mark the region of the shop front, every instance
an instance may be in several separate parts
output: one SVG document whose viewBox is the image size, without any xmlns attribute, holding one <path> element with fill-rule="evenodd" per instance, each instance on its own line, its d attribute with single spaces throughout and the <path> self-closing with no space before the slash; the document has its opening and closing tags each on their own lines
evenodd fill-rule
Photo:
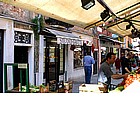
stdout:
<svg viewBox="0 0 140 140">
<path fill-rule="evenodd" d="M 14 28 L 14 48 L 13 52 L 14 56 L 14 63 L 18 63 L 29 64 L 29 82 L 31 85 L 34 84 L 34 40 L 33 31 L 31 30 L 27 30 L 18 28 Z M 14 85 L 17 86 L 18 86 L 20 79 L 20 70 L 17 68 L 15 68 L 13 73 L 14 75 L 13 74 L 14 80 Z M 23 69 L 22 72 L 22 79 L 23 85 L 26 85 L 26 69 Z"/>
<path fill-rule="evenodd" d="M 108 52 L 114 52 L 116 55 L 116 57 L 120 57 L 120 53 L 122 46 L 123 42 L 116 40 L 106 36 L 102 35 L 100 35 L 100 39 L 101 51 L 101 60 L 103 61 L 105 57 Z"/>
<path fill-rule="evenodd" d="M 90 53 L 93 58 L 94 56 L 95 62 L 95 64 L 93 66 L 93 74 L 97 74 L 98 68 L 97 70 L 98 61 L 97 61 L 99 56 L 98 55 L 98 50 L 96 49 L 97 47 L 97 41 L 94 40 L 93 35 L 89 33 L 90 34 L 85 34 L 74 32 L 73 33 L 79 36 L 83 41 L 83 46 L 81 46 L 81 49 L 80 48 L 78 49 L 81 50 L 81 53 L 79 56 L 79 58 L 82 58 L 81 61 L 82 64 L 81 67 L 82 65 L 81 70 L 82 68 L 81 72 L 82 74 L 84 70 L 83 69 L 83 58 L 88 52 Z M 75 66 L 74 69 L 76 70 Z M 75 50 L 74 53 L 75 55 Z"/>
<path fill-rule="evenodd" d="M 78 46 L 80 46 L 81 47 L 83 42 L 82 41 L 78 36 L 74 35 L 70 32 L 63 31 L 47 28 L 40 34 L 42 34 L 40 38 L 41 41 L 43 45 L 41 46 L 40 47 L 40 54 L 43 54 L 41 55 L 40 55 L 39 59 L 44 61 L 39 61 L 39 83 L 37 84 L 42 84 L 43 82 L 46 86 L 49 82 L 55 81 L 58 83 L 62 81 L 64 82 L 69 80 L 69 71 L 70 71 L 69 67 L 73 67 L 68 65 L 70 64 L 69 61 L 73 62 L 71 58 L 69 58 L 71 52 L 73 52 L 74 51 L 70 49 L 77 49 L 77 51 L 79 51 Z M 77 67 L 79 66 L 81 62 L 75 62 L 75 67 Z"/>
</svg>

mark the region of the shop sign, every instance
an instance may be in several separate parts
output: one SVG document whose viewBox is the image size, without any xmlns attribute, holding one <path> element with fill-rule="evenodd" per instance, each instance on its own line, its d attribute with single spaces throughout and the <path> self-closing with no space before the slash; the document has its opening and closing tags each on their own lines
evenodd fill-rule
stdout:
<svg viewBox="0 0 140 140">
<path fill-rule="evenodd" d="M 79 46 L 83 45 L 83 41 L 79 39 L 75 39 L 67 38 L 62 38 L 58 37 L 57 40 L 57 44 L 63 44 L 76 45 L 81 45 Z"/>
<path fill-rule="evenodd" d="M 21 69 L 27 69 L 27 64 L 18 64 L 18 68 Z"/>
</svg>

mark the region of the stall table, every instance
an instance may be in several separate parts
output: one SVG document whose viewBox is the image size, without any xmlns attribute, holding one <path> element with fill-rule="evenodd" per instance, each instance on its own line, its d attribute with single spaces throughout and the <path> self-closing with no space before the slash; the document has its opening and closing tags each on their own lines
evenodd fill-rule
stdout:
<svg viewBox="0 0 140 140">
<path fill-rule="evenodd" d="M 92 93 L 90 92 L 95 93 L 104 93 L 105 92 L 105 88 L 104 88 L 103 84 L 83 84 L 79 86 L 79 93 L 85 92 Z"/>
</svg>

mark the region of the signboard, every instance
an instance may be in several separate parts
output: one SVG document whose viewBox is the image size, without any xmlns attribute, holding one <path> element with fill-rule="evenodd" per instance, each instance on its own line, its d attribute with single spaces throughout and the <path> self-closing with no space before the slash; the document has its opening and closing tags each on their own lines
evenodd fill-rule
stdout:
<svg viewBox="0 0 140 140">
<path fill-rule="evenodd" d="M 63 44 L 76 45 L 82 46 L 83 44 L 83 40 L 77 39 L 68 38 L 64 38 L 58 37 L 57 40 L 57 44 Z"/>
<path fill-rule="evenodd" d="M 18 64 L 18 68 L 21 69 L 27 69 L 27 64 Z"/>
</svg>

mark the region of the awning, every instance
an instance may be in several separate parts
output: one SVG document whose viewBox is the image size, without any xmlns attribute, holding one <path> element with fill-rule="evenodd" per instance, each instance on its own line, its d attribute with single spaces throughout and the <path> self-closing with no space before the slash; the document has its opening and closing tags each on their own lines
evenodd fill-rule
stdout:
<svg viewBox="0 0 140 140">
<path fill-rule="evenodd" d="M 39 13 L 45 16 L 53 18 L 70 24 L 89 29 L 89 28 L 100 25 L 104 23 L 101 19 L 100 15 L 105 9 L 105 4 L 106 4 L 117 17 L 117 18 L 113 16 L 111 12 L 111 16 L 105 24 L 107 23 L 107 28 L 115 33 L 116 33 L 123 36 L 132 34 L 131 33 L 131 29 L 133 28 L 127 30 L 125 29 L 128 24 L 128 22 L 124 22 L 124 19 L 132 19 L 134 22 L 137 29 L 140 30 L 139 22 L 137 21 L 140 21 L 140 0 L 119 0 L 111 1 L 113 0 L 108 0 L 102 1 L 104 0 L 99 0 L 95 1 L 95 5 L 88 10 L 86 10 L 81 7 L 82 5 L 81 0 L 40 0 L 42 1 L 34 0 L 0 0 L 3 2 L 11 4 L 18 7 L 24 8 L 28 10 L 33 11 L 36 13 Z M 104 7 L 99 3 L 104 3 Z"/>
<path fill-rule="evenodd" d="M 122 50 L 133 51 L 134 52 L 138 52 L 138 51 L 133 49 L 127 48 L 122 48 Z"/>
<path fill-rule="evenodd" d="M 82 46 L 83 44 L 83 40 L 82 40 L 77 36 L 70 32 L 66 32 L 57 30 L 49 29 L 50 28 L 46 28 L 42 31 L 55 35 L 57 39 L 57 44 L 67 44 L 74 45 L 78 45 Z"/>
<path fill-rule="evenodd" d="M 113 39 L 109 38 L 109 40 L 113 41 L 113 42 L 121 44 L 125 44 L 126 43 Z"/>
<path fill-rule="evenodd" d="M 114 43 L 125 44 L 125 43 L 114 39 L 104 35 L 100 35 L 98 36 L 102 39 L 104 39 L 114 42 Z"/>
</svg>

